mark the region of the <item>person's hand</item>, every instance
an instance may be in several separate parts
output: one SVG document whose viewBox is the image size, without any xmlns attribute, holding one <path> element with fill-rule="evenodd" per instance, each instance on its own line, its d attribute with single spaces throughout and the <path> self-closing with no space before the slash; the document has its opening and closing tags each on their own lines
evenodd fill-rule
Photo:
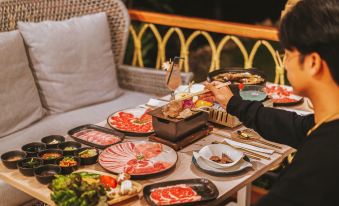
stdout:
<svg viewBox="0 0 339 206">
<path fill-rule="evenodd" d="M 226 109 L 227 105 L 229 101 L 233 95 L 232 91 L 230 90 L 228 86 L 223 87 L 219 88 L 215 87 L 218 85 L 223 83 L 216 81 L 214 81 L 210 83 L 206 82 L 204 84 L 206 89 L 210 90 L 214 95 L 216 99 L 216 100 L 222 107 Z"/>
</svg>

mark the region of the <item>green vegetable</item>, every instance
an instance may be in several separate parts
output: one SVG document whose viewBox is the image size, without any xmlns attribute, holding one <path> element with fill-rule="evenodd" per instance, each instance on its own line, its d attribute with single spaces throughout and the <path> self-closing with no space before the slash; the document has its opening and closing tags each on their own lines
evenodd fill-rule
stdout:
<svg viewBox="0 0 339 206">
<path fill-rule="evenodd" d="M 62 175 L 57 175 L 56 177 L 49 186 L 52 191 L 51 198 L 55 203 L 56 205 L 61 206 L 94 206 L 100 204 L 106 204 L 106 193 L 103 186 L 97 181 L 92 181 L 89 183 L 88 181 L 84 181 L 85 178 L 89 179 L 90 177 L 94 180 L 99 179 L 101 175 L 83 172 L 79 173 L 74 173 L 66 176 Z"/>
</svg>

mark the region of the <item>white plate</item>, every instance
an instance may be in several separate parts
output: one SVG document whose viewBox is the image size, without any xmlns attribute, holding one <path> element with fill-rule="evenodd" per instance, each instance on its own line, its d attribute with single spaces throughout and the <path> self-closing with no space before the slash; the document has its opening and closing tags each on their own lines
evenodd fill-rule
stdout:
<svg viewBox="0 0 339 206">
<path fill-rule="evenodd" d="M 135 141 L 133 142 L 125 142 L 114 145 L 105 149 L 100 155 L 98 159 L 99 164 L 105 169 L 113 173 L 118 174 L 124 172 L 128 173 L 133 176 L 143 176 L 161 173 L 170 169 L 175 166 L 178 158 L 176 152 L 171 148 L 169 146 L 158 143 L 146 141 Z M 161 165 L 161 167 L 157 166 Z"/>
<path fill-rule="evenodd" d="M 199 156 L 205 161 L 208 166 L 215 168 L 226 168 L 231 167 L 235 165 L 242 159 L 244 155 L 242 152 L 235 149 L 227 145 L 221 144 L 211 144 L 213 145 L 208 145 L 202 148 L 198 153 L 194 153 L 195 157 L 199 160 L 198 156 Z M 234 161 L 231 163 L 223 164 L 215 162 L 211 160 L 210 159 L 211 156 L 217 156 L 221 157 L 223 152 L 225 154 L 229 157 Z"/>
</svg>

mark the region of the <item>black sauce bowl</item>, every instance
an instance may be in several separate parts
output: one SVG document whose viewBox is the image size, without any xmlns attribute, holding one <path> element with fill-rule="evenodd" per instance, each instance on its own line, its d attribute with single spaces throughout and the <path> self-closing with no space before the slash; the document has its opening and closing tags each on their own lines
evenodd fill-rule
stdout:
<svg viewBox="0 0 339 206">
<path fill-rule="evenodd" d="M 88 165 L 95 164 L 97 161 L 99 154 L 99 150 L 95 148 L 91 147 L 85 147 L 80 149 L 76 152 L 76 156 L 80 158 L 80 161 L 81 165 Z M 95 156 L 89 157 L 81 157 L 80 154 L 82 152 L 88 149 L 95 149 L 97 154 Z"/>
<path fill-rule="evenodd" d="M 80 159 L 79 157 L 71 156 L 65 156 L 61 159 L 58 159 L 56 162 L 59 167 L 61 168 L 61 173 L 64 175 L 66 175 L 71 173 L 77 170 L 78 170 L 78 169 L 80 165 Z M 74 159 L 77 163 L 76 165 L 72 166 L 64 167 L 60 165 L 60 163 L 64 158 L 68 157 L 74 158 Z"/>
<path fill-rule="evenodd" d="M 38 142 L 33 142 L 31 143 L 30 143 L 23 145 L 21 149 L 27 153 L 27 157 L 37 157 L 38 152 L 39 152 L 46 149 L 46 145 L 44 143 Z"/>
<path fill-rule="evenodd" d="M 41 142 L 45 143 L 47 148 L 47 149 L 58 148 L 58 145 L 63 142 L 65 142 L 65 137 L 58 135 L 51 135 L 49 136 L 43 137 L 41 140 Z M 53 140 L 57 140 L 59 142 L 57 143 L 51 144 L 51 143 Z"/>
<path fill-rule="evenodd" d="M 67 142 L 60 143 L 57 147 L 63 151 L 63 155 L 66 156 L 73 156 L 75 155 L 77 150 L 81 148 L 81 144 L 79 142 L 71 141 L 65 141 Z M 68 147 L 74 147 L 77 149 L 73 150 L 66 150 L 64 149 Z"/>
<path fill-rule="evenodd" d="M 55 165 L 54 165 L 49 164 L 45 165 L 38 167 L 34 169 L 34 174 L 37 180 L 42 184 L 46 184 L 50 183 L 54 179 L 56 174 L 60 174 L 61 173 L 61 169 L 59 166 Z"/>
<path fill-rule="evenodd" d="M 38 153 L 38 157 L 42 159 L 43 160 L 43 164 L 56 164 L 56 161 L 63 158 L 63 151 L 59 149 L 46 149 L 48 150 L 44 150 Z M 48 153 L 56 153 L 61 154 L 61 156 L 56 158 L 50 159 L 45 159 L 41 157 L 45 154 L 47 154 Z"/>
<path fill-rule="evenodd" d="M 13 151 L 10 151 L 5 153 L 1 155 L 1 159 L 5 167 L 7 167 L 9 169 L 17 169 L 17 165 L 18 161 L 22 160 L 22 159 L 26 158 L 27 155 L 26 152 L 21 151 L 17 150 Z M 17 156 L 21 158 L 17 160 L 9 160 L 12 158 Z"/>
<path fill-rule="evenodd" d="M 34 172 L 35 168 L 40 167 L 42 164 L 43 166 L 43 160 L 39 158 L 34 157 L 31 157 L 23 159 L 19 161 L 18 161 L 17 165 L 20 172 L 25 176 L 34 176 Z M 37 164 L 31 167 L 24 165 L 33 160 L 38 162 L 37 163 Z"/>
</svg>

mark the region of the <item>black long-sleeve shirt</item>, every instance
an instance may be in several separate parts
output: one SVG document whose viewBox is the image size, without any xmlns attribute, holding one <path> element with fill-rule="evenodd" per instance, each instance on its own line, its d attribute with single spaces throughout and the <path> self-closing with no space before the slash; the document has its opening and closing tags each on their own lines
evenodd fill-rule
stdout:
<svg viewBox="0 0 339 206">
<path fill-rule="evenodd" d="M 258 132 L 261 136 L 268 140 L 288 145 L 298 149 L 291 164 L 286 167 L 279 177 L 278 181 L 274 184 L 269 193 L 258 202 L 257 206 L 339 206 L 339 120 L 335 120 L 323 124 L 308 136 L 306 134 L 314 125 L 314 115 L 300 116 L 295 113 L 271 108 L 266 108 L 259 102 L 242 100 L 239 96 L 233 96 L 229 102 L 227 108 L 227 112 L 239 118 L 246 127 L 252 128 Z"/>
</svg>

